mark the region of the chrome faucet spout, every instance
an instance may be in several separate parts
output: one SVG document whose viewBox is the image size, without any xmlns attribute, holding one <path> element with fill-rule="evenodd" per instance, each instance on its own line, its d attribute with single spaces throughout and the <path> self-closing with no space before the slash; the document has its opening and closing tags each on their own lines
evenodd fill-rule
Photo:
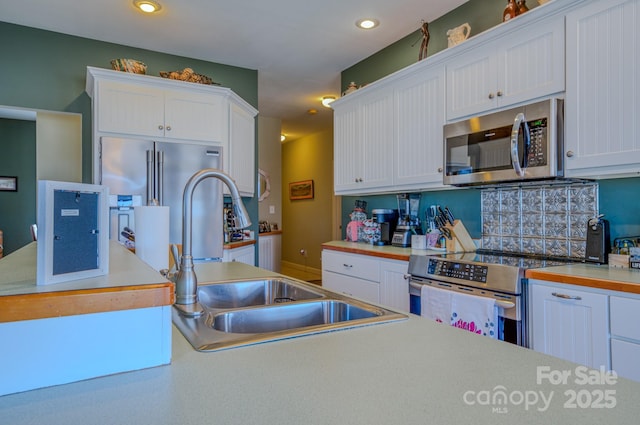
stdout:
<svg viewBox="0 0 640 425">
<path fill-rule="evenodd" d="M 244 228 L 250 226 L 251 222 L 236 185 L 231 177 L 218 169 L 203 169 L 194 174 L 185 185 L 183 196 L 183 204 L 182 255 L 175 282 L 176 290 L 176 306 L 185 314 L 195 316 L 202 314 L 202 310 L 197 301 L 197 277 L 195 273 L 192 254 L 192 196 L 196 186 L 203 180 L 207 178 L 217 178 L 229 187 L 232 199 L 232 207 L 235 213 L 237 228 Z"/>
</svg>

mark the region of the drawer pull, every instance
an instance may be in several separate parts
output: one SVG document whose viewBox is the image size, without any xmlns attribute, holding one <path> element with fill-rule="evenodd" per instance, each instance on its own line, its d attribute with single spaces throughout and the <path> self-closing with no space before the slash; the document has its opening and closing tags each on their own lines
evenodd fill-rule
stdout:
<svg viewBox="0 0 640 425">
<path fill-rule="evenodd" d="M 555 292 L 551 294 L 552 296 L 564 299 L 580 300 L 583 299 L 579 296 L 572 296 L 560 293 L 557 293 Z"/>
<path fill-rule="evenodd" d="M 353 266 L 354 265 L 344 264 L 342 265 L 347 268 L 352 268 Z"/>
</svg>

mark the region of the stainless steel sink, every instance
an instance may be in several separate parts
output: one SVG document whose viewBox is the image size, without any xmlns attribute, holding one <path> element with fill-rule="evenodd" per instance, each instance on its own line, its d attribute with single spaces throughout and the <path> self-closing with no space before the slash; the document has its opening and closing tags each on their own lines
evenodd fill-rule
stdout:
<svg viewBox="0 0 640 425">
<path fill-rule="evenodd" d="M 199 301 L 205 311 L 203 315 L 196 317 L 184 316 L 177 307 L 172 309 L 172 321 L 197 351 L 212 351 L 307 335 L 331 331 L 406 319 L 406 315 L 344 296 L 296 279 L 282 277 L 273 279 L 244 280 L 215 283 L 199 283 L 198 292 Z"/>
<path fill-rule="evenodd" d="M 273 304 L 321 298 L 325 295 L 311 289 L 302 287 L 284 279 L 265 279 L 267 280 L 243 281 L 207 285 L 198 287 L 198 297 L 201 304 L 206 307 L 218 309 L 225 309 Z"/>
<path fill-rule="evenodd" d="M 283 331 L 283 330 L 313 326 L 332 324 L 349 321 L 372 318 L 381 315 L 381 312 L 365 309 L 342 301 L 329 300 L 325 301 L 318 301 L 298 303 L 274 307 L 268 307 L 240 310 L 217 314 L 213 318 L 212 327 L 217 330 L 229 333 L 261 333 Z"/>
</svg>

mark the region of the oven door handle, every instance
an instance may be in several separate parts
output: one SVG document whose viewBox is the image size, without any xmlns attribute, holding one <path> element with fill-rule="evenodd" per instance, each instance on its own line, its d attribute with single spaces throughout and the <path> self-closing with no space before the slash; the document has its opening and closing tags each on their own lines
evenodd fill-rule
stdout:
<svg viewBox="0 0 640 425">
<path fill-rule="evenodd" d="M 497 306 L 504 309 L 510 309 L 515 307 L 515 303 L 509 301 L 501 300 L 496 299 L 495 302 L 496 306 Z M 414 289 L 420 292 L 423 285 L 424 284 L 417 283 L 413 281 L 409 281 L 409 287 Z"/>
<path fill-rule="evenodd" d="M 506 309 L 510 309 L 515 307 L 515 304 L 512 302 L 500 300 L 496 300 L 495 302 L 496 306 Z"/>
<path fill-rule="evenodd" d="M 525 169 L 527 166 L 527 160 L 530 147 L 530 134 L 529 127 L 524 114 L 522 113 L 518 113 L 515 118 L 511 134 L 511 155 L 512 165 L 517 175 L 521 177 L 525 176 Z M 518 136 L 521 125 L 523 128 L 524 148 L 523 157 L 523 162 L 521 166 L 518 153 Z"/>
</svg>

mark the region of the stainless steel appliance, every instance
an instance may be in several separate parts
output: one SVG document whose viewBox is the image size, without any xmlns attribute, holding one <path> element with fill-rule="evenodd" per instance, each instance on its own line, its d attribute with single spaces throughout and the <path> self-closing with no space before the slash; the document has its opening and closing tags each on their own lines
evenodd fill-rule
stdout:
<svg viewBox="0 0 640 425">
<path fill-rule="evenodd" d="M 392 237 L 392 245 L 400 247 L 411 247 L 411 235 L 421 233 L 420 228 L 420 221 L 418 216 L 420 197 L 422 196 L 418 193 L 403 193 L 397 195 L 398 207 L 398 222 Z"/>
<path fill-rule="evenodd" d="M 526 180 L 555 178 L 564 176 L 564 104 L 563 100 L 554 98 L 515 108 L 469 119 L 444 126 L 444 162 L 443 183 L 458 186 Z"/>
<path fill-rule="evenodd" d="M 136 204 L 146 205 L 156 199 L 160 205 L 170 206 L 170 221 L 169 238 L 171 244 L 182 244 L 182 211 L 183 191 L 188 180 L 196 171 L 207 168 L 222 168 L 221 148 L 205 145 L 181 143 L 166 143 L 143 140 L 102 137 L 100 141 L 100 166 L 98 172 L 98 183 L 108 186 L 115 203 L 112 207 L 112 224 L 118 229 L 111 229 L 110 234 L 121 235 L 125 226 L 135 231 L 133 216 L 130 212 L 131 205 L 125 204 L 118 205 L 118 200 L 141 199 Z M 220 181 L 216 179 L 207 179 L 198 185 L 193 197 L 193 257 L 197 259 L 221 258 L 223 251 L 223 202 Z M 220 222 L 215 222 L 216 216 Z"/>
<path fill-rule="evenodd" d="M 522 346 L 528 346 L 526 315 L 526 295 L 524 273 L 527 268 L 538 268 L 566 263 L 560 260 L 512 256 L 496 253 L 479 251 L 475 253 L 447 254 L 429 256 L 423 255 L 411 255 L 408 270 L 410 277 L 409 285 L 410 303 L 410 313 L 421 314 L 421 285 L 430 285 L 443 289 L 485 297 L 494 298 L 499 309 L 498 339 Z"/>
<path fill-rule="evenodd" d="M 380 225 L 380 241 L 375 244 L 379 245 L 390 245 L 395 231 L 398 219 L 398 211 L 391 209 L 373 209 L 372 212 L 372 220 Z"/>
</svg>

